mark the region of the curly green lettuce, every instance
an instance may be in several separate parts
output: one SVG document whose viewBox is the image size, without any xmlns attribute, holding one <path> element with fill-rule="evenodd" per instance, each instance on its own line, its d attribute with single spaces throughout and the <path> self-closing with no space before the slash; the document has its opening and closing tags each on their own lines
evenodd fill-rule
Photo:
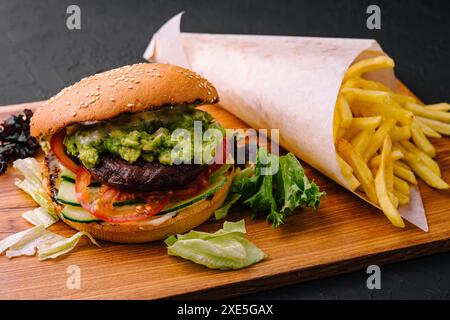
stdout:
<svg viewBox="0 0 450 320">
<path fill-rule="evenodd" d="M 314 182 L 311 182 L 306 175 L 302 166 L 295 156 L 291 153 L 279 157 L 268 152 L 264 149 L 259 148 L 256 163 L 255 165 L 249 165 L 243 170 L 238 169 L 235 173 L 230 193 L 223 206 L 216 211 L 215 215 L 217 219 L 225 218 L 229 209 L 239 200 L 244 205 L 252 209 L 253 213 L 253 217 L 264 216 L 272 225 L 275 228 L 286 222 L 286 218 L 298 208 L 307 207 L 315 209 L 319 207 L 321 198 L 325 195 Z"/>
</svg>

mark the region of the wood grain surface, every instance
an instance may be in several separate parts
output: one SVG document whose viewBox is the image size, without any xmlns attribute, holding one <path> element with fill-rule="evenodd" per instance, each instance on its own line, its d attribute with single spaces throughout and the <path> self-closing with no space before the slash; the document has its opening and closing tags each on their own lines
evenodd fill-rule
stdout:
<svg viewBox="0 0 450 320">
<path fill-rule="evenodd" d="M 385 264 L 450 250 L 450 191 L 433 190 L 420 182 L 420 188 L 427 214 L 430 231 L 426 233 L 409 224 L 403 230 L 393 227 L 380 211 L 369 205 L 310 167 L 304 164 L 308 176 L 314 179 L 327 193 L 318 211 L 302 210 L 288 219 L 288 223 L 277 229 L 272 229 L 263 219 L 251 220 L 244 208 L 234 210 L 226 219 L 234 221 L 245 217 L 249 239 L 268 254 L 268 259 L 249 268 L 236 271 L 214 271 L 176 257 L 168 257 L 163 242 L 134 245 L 129 245 L 101 242 L 102 248 L 97 248 L 84 239 L 79 244 L 77 248 L 69 254 L 55 260 L 39 262 L 36 257 L 20 257 L 9 260 L 6 256 L 0 256 L 0 299 L 144 299 L 167 298 L 219 298 L 236 296 L 253 292 L 361 269 L 371 264 Z M 19 175 L 11 169 L 0 178 L 0 239 L 30 227 L 29 223 L 21 218 L 21 214 L 35 205 L 29 197 L 14 186 L 14 178 Z M 441 166 L 444 179 L 450 182 L 450 139 L 433 140 L 437 150 L 437 160 Z M 227 127 L 239 128 L 247 126 L 227 112 L 216 107 L 206 108 Z M 77 265 L 81 271 L 81 289 L 69 290 L 66 285 L 68 277 L 67 267 Z M 36 103 L 31 103 L 0 108 L 0 119 L 19 112 L 25 107 L 35 107 Z M 49 229 L 68 237 L 76 232 L 59 221 Z M 197 230 L 214 231 L 220 228 L 222 223 L 212 221 L 200 226 Z"/>
</svg>

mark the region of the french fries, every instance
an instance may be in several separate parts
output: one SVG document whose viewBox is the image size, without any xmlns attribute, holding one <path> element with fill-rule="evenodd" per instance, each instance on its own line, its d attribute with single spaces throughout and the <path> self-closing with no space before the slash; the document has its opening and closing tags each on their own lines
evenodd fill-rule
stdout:
<svg viewBox="0 0 450 320">
<path fill-rule="evenodd" d="M 383 118 L 380 116 L 376 116 L 372 117 L 359 117 L 353 118 L 351 124 L 350 128 L 352 129 L 359 130 L 373 130 L 377 128 L 381 123 Z"/>
<path fill-rule="evenodd" d="M 450 123 L 450 113 L 442 111 L 439 111 L 428 109 L 423 106 L 419 105 L 415 103 L 408 103 L 404 105 L 406 109 L 414 113 L 415 115 L 435 120 L 441 121 L 446 123 Z"/>
<path fill-rule="evenodd" d="M 363 154 L 371 139 L 375 132 L 374 130 L 365 130 L 363 131 L 362 131 L 358 134 L 352 139 L 351 143 L 355 149 L 359 154 Z"/>
<path fill-rule="evenodd" d="M 386 167 L 392 162 L 390 159 L 390 155 L 392 144 L 390 137 L 386 135 L 383 143 L 380 166 L 376 175 L 375 180 L 376 193 L 378 200 L 378 202 L 384 213 L 394 226 L 403 228 L 405 225 L 397 209 L 396 204 L 398 205 L 398 201 L 392 201 L 392 197 L 389 188 L 387 180 L 389 179 L 388 174 Z"/>
<path fill-rule="evenodd" d="M 442 111 L 447 112 L 445 111 L 450 111 L 450 104 L 448 103 L 439 103 L 435 104 L 428 105 L 424 106 L 429 110 Z"/>
<path fill-rule="evenodd" d="M 418 116 L 414 117 L 417 118 L 421 122 L 425 124 L 439 133 L 443 135 L 450 135 L 450 124 L 445 123 L 440 121 L 433 120 L 431 119 Z"/>
<path fill-rule="evenodd" d="M 392 119 L 385 119 L 381 125 L 374 134 L 371 142 L 366 149 L 363 154 L 363 159 L 367 162 L 377 151 L 381 146 L 385 138 L 390 132 L 393 128 L 395 126 L 396 120 Z"/>
<path fill-rule="evenodd" d="M 413 121 L 412 125 L 411 126 L 411 133 L 412 139 L 417 146 L 423 151 L 431 157 L 435 157 L 435 150 L 433 146 L 430 142 L 426 137 L 419 125 L 417 125 L 416 121 Z"/>
<path fill-rule="evenodd" d="M 395 126 L 392 130 L 392 131 L 390 135 L 393 142 L 394 141 L 409 140 L 411 137 L 411 128 L 410 126 L 406 126 L 398 127 L 400 126 Z"/>
<path fill-rule="evenodd" d="M 375 189 L 374 180 L 372 173 L 365 162 L 362 157 L 353 147 L 349 142 L 343 139 L 338 139 L 336 144 L 338 151 L 342 156 L 345 161 L 351 166 L 356 176 L 360 183 L 362 188 L 371 202 L 377 203 L 377 198 Z"/>
<path fill-rule="evenodd" d="M 437 138 L 442 138 L 442 135 L 440 134 L 425 123 L 417 117 L 415 117 L 414 121 L 420 128 L 423 132 L 426 137 Z"/>
<path fill-rule="evenodd" d="M 394 61 L 390 58 L 385 56 L 380 56 L 373 58 L 365 59 L 358 62 L 349 67 L 344 77 L 344 81 L 350 78 L 357 77 L 361 76 L 364 73 L 375 71 L 381 69 L 389 68 L 393 68 L 395 65 Z"/>
<path fill-rule="evenodd" d="M 339 94 L 338 97 L 337 101 L 337 105 L 336 107 L 339 113 L 339 116 L 341 123 L 340 122 L 341 127 L 346 128 L 350 127 L 350 126 L 352 122 L 353 116 L 349 106 L 346 100 L 342 94 Z"/>
<path fill-rule="evenodd" d="M 414 97 L 395 92 L 382 83 L 364 78 L 365 73 L 394 67 L 394 61 L 386 56 L 380 56 L 355 62 L 346 72 L 337 101 L 333 130 L 338 158 L 342 174 L 352 191 L 359 190 L 363 192 L 369 201 L 380 206 L 387 218 L 397 227 L 405 227 L 397 207 L 409 204 L 410 186 L 417 184 L 416 175 L 433 188 L 446 189 L 450 187 L 443 179 L 438 163 L 433 159 L 436 155 L 436 150 L 429 138 L 437 139 L 450 134 L 450 105 L 446 103 L 423 105 Z"/>
</svg>

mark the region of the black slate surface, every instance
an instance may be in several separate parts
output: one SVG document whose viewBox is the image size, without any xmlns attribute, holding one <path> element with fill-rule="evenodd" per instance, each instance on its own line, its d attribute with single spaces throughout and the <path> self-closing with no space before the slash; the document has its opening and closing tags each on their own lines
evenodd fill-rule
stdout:
<svg viewBox="0 0 450 320">
<path fill-rule="evenodd" d="M 300 1 L 249 1 L 239 0 L 217 1 L 96 1 L 58 0 L 48 1 L 18 0 L 12 1 L 0 0 L 0 105 L 10 104 L 45 99 L 84 76 L 118 66 L 142 61 L 141 56 L 153 32 L 170 17 L 182 10 L 186 12 L 182 24 L 182 31 L 195 32 L 319 36 L 376 38 L 397 63 L 397 75 L 420 97 L 427 102 L 450 101 L 448 86 L 450 66 L 449 21 L 450 1 L 334 1 L 328 0 Z M 246 297 L 258 299 L 309 299 L 326 298 L 331 299 L 360 298 L 364 299 L 423 298 L 450 299 L 450 253 L 415 260 L 382 267 L 382 290 L 368 290 L 366 286 L 367 274 L 363 271 L 259 293 Z M 382 30 L 367 30 L 366 25 L 366 7 L 371 4 L 377 4 L 381 7 Z M 81 7 L 81 30 L 70 31 L 66 27 L 66 9 L 72 3 Z"/>
</svg>

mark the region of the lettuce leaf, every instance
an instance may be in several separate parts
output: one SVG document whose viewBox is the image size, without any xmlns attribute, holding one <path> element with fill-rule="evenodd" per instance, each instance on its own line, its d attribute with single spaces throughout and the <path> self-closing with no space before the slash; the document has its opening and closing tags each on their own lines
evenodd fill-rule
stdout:
<svg viewBox="0 0 450 320">
<path fill-rule="evenodd" d="M 28 221 L 32 224 L 36 226 L 41 225 L 45 227 L 43 228 L 46 228 L 52 225 L 58 221 L 43 208 L 39 206 L 39 208 L 34 209 L 26 212 L 22 214 L 23 218 Z"/>
<path fill-rule="evenodd" d="M 231 188 L 231 191 L 222 207 L 216 210 L 215 218 L 224 218 L 232 205 L 240 198 L 243 204 L 251 208 L 255 217 L 263 215 L 271 223 L 274 228 L 286 222 L 287 216 L 294 212 L 298 207 L 309 207 L 315 209 L 319 207 L 321 198 L 325 195 L 314 182 L 310 182 L 297 158 L 291 152 L 285 155 L 280 157 L 269 153 L 264 149 L 259 148 L 255 166 L 248 165 L 245 169 L 236 171 Z"/>
<path fill-rule="evenodd" d="M 229 270 L 230 269 L 240 269 L 251 265 L 260 261 L 266 257 L 265 253 L 248 240 L 245 236 L 246 232 L 244 219 L 237 222 L 224 222 L 223 228 L 214 233 L 201 232 L 193 230 L 184 235 L 172 236 L 165 240 L 169 255 L 178 256 L 213 269 Z"/>
<path fill-rule="evenodd" d="M 15 185 L 30 195 L 33 199 L 36 202 L 46 211 L 57 221 L 59 220 L 52 202 L 50 197 L 45 190 L 43 183 L 41 172 L 41 168 L 37 160 L 33 158 L 28 158 L 24 159 L 19 159 L 13 162 L 13 166 L 23 174 L 25 178 L 24 180 L 16 179 L 15 181 Z"/>
<path fill-rule="evenodd" d="M 232 194 L 231 194 L 229 198 L 228 196 L 225 202 L 224 202 L 220 208 L 215 211 L 215 219 L 218 220 L 225 218 L 228 213 L 228 211 L 234 203 L 235 203 L 240 199 L 241 195 L 236 193 Z"/>
<path fill-rule="evenodd" d="M 64 237 L 49 231 L 42 225 L 38 225 L 34 227 L 12 235 L 0 241 L 0 254 L 6 250 L 6 257 L 11 258 L 24 255 L 31 256 L 35 255 L 37 250 L 40 261 L 41 260 L 55 258 L 72 250 L 76 245 L 81 237 L 85 234 L 95 245 L 99 246 L 97 242 L 86 232 L 79 232 L 69 238 Z"/>
<path fill-rule="evenodd" d="M 53 259 L 58 257 L 72 250 L 77 244 L 82 236 L 88 237 L 92 243 L 98 247 L 101 247 L 96 241 L 89 233 L 80 231 L 72 236 L 73 237 L 59 239 L 58 241 L 46 242 L 38 247 L 38 254 L 39 260 Z"/>
</svg>

